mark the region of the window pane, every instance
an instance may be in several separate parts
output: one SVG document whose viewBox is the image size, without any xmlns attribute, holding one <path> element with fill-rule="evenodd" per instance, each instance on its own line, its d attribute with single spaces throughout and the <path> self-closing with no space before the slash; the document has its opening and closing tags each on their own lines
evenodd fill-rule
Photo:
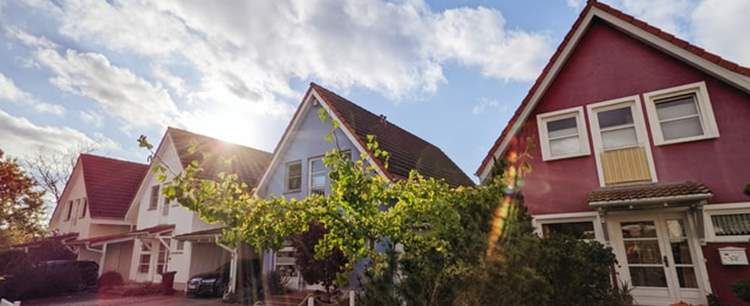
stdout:
<svg viewBox="0 0 750 306">
<path fill-rule="evenodd" d="M 660 267 L 630 267 L 629 269 L 633 286 L 661 287 L 666 287 L 666 278 L 664 273 L 664 269 Z"/>
<path fill-rule="evenodd" d="M 627 128 L 619 129 L 608 131 L 602 132 L 602 137 L 603 145 L 605 149 L 619 148 L 637 145 L 637 139 L 636 132 L 634 127 Z"/>
<path fill-rule="evenodd" d="M 567 136 L 577 135 L 577 125 L 575 116 L 570 118 L 568 118 L 551 121 L 548 121 L 547 124 L 548 135 L 550 139 L 555 138 Z"/>
<path fill-rule="evenodd" d="M 605 111 L 599 112 L 597 114 L 600 128 L 604 129 L 606 128 L 629 124 L 632 124 L 633 122 L 632 112 L 630 107 L 626 107 L 622 108 Z"/>
<path fill-rule="evenodd" d="M 669 140 L 688 137 L 699 136 L 704 135 L 703 131 L 699 117 L 689 117 L 691 118 L 680 119 L 661 123 L 662 132 L 664 140 Z"/>
<path fill-rule="evenodd" d="M 657 240 L 637 240 L 635 241 L 625 241 L 624 243 L 626 251 L 627 260 L 629 264 L 662 264 L 662 257 Z"/>
<path fill-rule="evenodd" d="M 689 95 L 672 99 L 668 99 L 664 102 L 656 101 L 656 108 L 657 114 L 660 120 L 664 120 L 698 114 L 698 110 L 696 104 L 694 95 Z"/>
<path fill-rule="evenodd" d="M 562 156 L 577 153 L 581 151 L 580 148 L 581 147 L 579 137 L 577 136 L 573 136 L 564 138 L 551 140 L 549 141 L 550 147 L 550 154 L 553 156 Z"/>
<path fill-rule="evenodd" d="M 682 239 L 686 236 L 685 233 L 682 220 L 668 220 L 666 221 L 668 233 L 670 240 L 678 240 Z"/>
<path fill-rule="evenodd" d="M 744 214 L 714 215 L 711 217 L 714 227 L 715 235 L 720 236 L 746 235 L 750 235 L 750 213 L 746 213 Z"/>
<path fill-rule="evenodd" d="M 689 247 L 687 241 L 681 241 L 677 242 L 671 242 L 670 244 L 675 264 L 692 264 L 692 260 Z"/>
<path fill-rule="evenodd" d="M 545 237 L 549 237 L 553 235 L 565 235 L 573 237 L 577 239 L 595 239 L 594 226 L 592 222 L 573 222 L 571 223 L 561 223 L 543 224 L 542 229 Z"/>
<path fill-rule="evenodd" d="M 288 190 L 297 190 L 301 188 L 301 177 L 295 177 L 297 178 L 290 177 L 288 183 Z"/>
<path fill-rule="evenodd" d="M 287 165 L 287 190 L 298 190 L 301 188 L 302 176 L 302 167 L 301 163 L 297 162 L 293 163 Z"/>
<path fill-rule="evenodd" d="M 311 186 L 314 187 L 321 187 L 325 186 L 326 179 L 326 175 L 324 174 L 320 174 L 316 175 L 313 175 L 311 178 Z"/>
<path fill-rule="evenodd" d="M 323 162 L 321 159 L 315 159 L 310 162 L 311 167 L 310 171 L 314 173 L 315 172 L 324 171 L 325 169 Z"/>
<path fill-rule="evenodd" d="M 695 272 L 693 267 L 676 267 L 676 271 L 678 275 L 679 284 L 681 288 L 698 288 L 698 286 Z"/>
<path fill-rule="evenodd" d="M 656 229 L 653 221 L 644 221 L 642 222 L 625 222 L 621 223 L 621 226 L 623 238 L 656 238 Z"/>
</svg>

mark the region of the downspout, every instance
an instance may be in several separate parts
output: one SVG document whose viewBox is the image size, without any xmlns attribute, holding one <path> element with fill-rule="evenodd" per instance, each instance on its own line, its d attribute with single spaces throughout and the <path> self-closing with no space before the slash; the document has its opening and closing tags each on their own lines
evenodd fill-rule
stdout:
<svg viewBox="0 0 750 306">
<path fill-rule="evenodd" d="M 100 254 L 99 265 L 98 271 L 98 275 L 101 276 L 103 272 L 105 256 L 107 247 L 107 243 L 103 244 L 103 245 L 102 249 L 100 249 L 92 248 L 89 243 L 85 243 L 84 245 L 86 250 L 92 252 Z"/>
<path fill-rule="evenodd" d="M 232 294 L 236 292 L 237 265 L 238 265 L 237 254 L 237 248 L 232 248 L 220 242 L 219 235 L 215 235 L 214 239 L 216 244 L 227 251 L 231 254 L 230 265 L 229 283 L 228 290 L 228 294 Z"/>
</svg>

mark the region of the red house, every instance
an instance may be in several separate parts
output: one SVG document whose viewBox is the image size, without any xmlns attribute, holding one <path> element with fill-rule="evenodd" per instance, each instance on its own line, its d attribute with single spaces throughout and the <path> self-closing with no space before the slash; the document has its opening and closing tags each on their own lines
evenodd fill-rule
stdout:
<svg viewBox="0 0 750 306">
<path fill-rule="evenodd" d="M 746 305 L 735 298 L 730 286 L 742 278 L 750 278 L 747 249 L 750 244 L 750 197 L 743 191 L 750 180 L 750 69 L 740 66 L 601 3 L 590 1 L 581 14 L 476 172 L 483 181 L 491 174 L 494 159 L 508 158 L 526 150 L 531 169 L 519 187 L 540 234 L 549 235 L 562 232 L 600 241 L 612 248 L 618 259 L 616 270 L 618 281 L 633 287 L 632 293 L 639 305 L 667 305 L 681 301 L 693 304 L 706 304 L 711 293 L 726 305 Z"/>
</svg>

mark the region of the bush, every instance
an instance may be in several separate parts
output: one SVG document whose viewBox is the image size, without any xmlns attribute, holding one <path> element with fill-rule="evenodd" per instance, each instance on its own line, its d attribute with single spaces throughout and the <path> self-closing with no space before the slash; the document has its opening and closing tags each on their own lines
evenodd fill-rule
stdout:
<svg viewBox="0 0 750 306">
<path fill-rule="evenodd" d="M 746 279 L 738 282 L 733 285 L 732 289 L 735 294 L 739 299 L 744 301 L 746 302 L 750 302 L 750 279 Z"/>
<path fill-rule="evenodd" d="M 287 292 L 289 281 L 289 279 L 281 274 L 281 273 L 277 271 L 273 271 L 267 274 L 267 283 L 270 294 L 275 295 L 285 294 Z"/>
<path fill-rule="evenodd" d="M 98 288 L 104 288 L 116 286 L 121 285 L 124 283 L 123 276 L 122 278 L 121 274 L 115 271 L 109 271 L 102 274 L 98 281 Z"/>
</svg>

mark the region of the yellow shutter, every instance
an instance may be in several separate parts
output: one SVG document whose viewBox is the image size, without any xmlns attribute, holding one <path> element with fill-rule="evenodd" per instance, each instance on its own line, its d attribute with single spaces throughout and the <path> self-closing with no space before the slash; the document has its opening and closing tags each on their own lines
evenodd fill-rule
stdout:
<svg viewBox="0 0 750 306">
<path fill-rule="evenodd" d="M 639 182 L 651 182 L 651 176 L 648 162 L 644 148 L 639 147 L 607 151 L 601 154 L 602 166 L 604 176 L 605 184 L 610 185 Z"/>
</svg>

